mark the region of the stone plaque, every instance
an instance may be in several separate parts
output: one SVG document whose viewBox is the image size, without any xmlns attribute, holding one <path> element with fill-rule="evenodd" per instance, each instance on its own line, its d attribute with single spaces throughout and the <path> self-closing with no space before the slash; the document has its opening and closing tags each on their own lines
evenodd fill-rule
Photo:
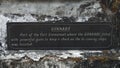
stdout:
<svg viewBox="0 0 120 68">
<path fill-rule="evenodd" d="M 103 49 L 109 49 L 114 45 L 113 42 L 114 29 L 111 23 L 104 23 L 96 22 L 92 23 L 86 22 L 81 22 L 63 23 L 56 23 L 48 22 L 44 23 L 36 22 L 20 22 L 22 23 L 10 22 L 12 23 L 7 23 L 7 41 L 8 49 L 11 50 L 44 50 L 42 49 L 56 50 L 73 49 L 71 50 L 78 49 L 85 49 L 89 50 L 92 49 L 96 50 Z"/>
</svg>

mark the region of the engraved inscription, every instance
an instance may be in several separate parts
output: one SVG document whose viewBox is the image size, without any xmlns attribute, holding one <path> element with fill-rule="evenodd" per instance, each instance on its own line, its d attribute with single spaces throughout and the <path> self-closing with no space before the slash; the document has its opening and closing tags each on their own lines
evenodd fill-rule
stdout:
<svg viewBox="0 0 120 68">
<path fill-rule="evenodd" d="M 9 25 L 8 23 L 8 42 L 9 48 L 7 49 L 43 49 L 76 49 L 104 49 L 109 48 L 112 44 L 112 27 L 108 24 L 49 24 L 39 24 L 41 23 L 30 24 L 26 23 L 28 24 L 21 23 L 23 24 L 16 24 L 16 25 L 10 23 Z"/>
</svg>

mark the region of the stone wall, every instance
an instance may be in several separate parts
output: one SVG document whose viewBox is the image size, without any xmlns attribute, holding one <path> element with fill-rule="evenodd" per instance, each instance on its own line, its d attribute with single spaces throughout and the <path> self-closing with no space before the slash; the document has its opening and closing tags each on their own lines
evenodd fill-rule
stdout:
<svg viewBox="0 0 120 68">
<path fill-rule="evenodd" d="M 0 46 L 0 68 L 119 68 L 120 66 L 120 52 L 119 48 L 108 50 L 23 50 L 13 51 L 6 50 L 7 46 L 6 41 L 7 36 L 6 33 L 6 23 L 9 22 L 45 22 L 49 21 L 68 22 L 83 22 L 87 21 L 98 22 L 96 21 L 102 22 L 106 22 L 119 21 L 120 17 L 117 13 L 113 13 L 110 8 L 105 8 L 108 10 L 103 9 L 103 6 L 101 6 L 100 0 L 74 0 L 74 2 L 72 2 L 73 0 L 29 0 L 1 0 L 0 7 L 0 41 L 1 45 Z"/>
</svg>

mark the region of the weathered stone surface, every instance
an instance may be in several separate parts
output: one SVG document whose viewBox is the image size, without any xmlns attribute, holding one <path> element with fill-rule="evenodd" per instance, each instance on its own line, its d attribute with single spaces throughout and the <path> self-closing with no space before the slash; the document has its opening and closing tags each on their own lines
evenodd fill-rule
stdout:
<svg viewBox="0 0 120 68">
<path fill-rule="evenodd" d="M 15 60 L 10 59 L 8 60 L 1 61 L 1 68 L 97 68 L 95 67 L 100 68 L 119 68 L 120 63 L 119 63 L 120 61 L 118 60 L 109 60 L 111 59 L 101 60 L 97 59 L 91 62 L 89 61 L 91 60 L 83 60 L 79 57 L 80 58 L 75 57 L 77 58 L 70 58 L 64 59 L 54 56 L 46 56 L 42 58 L 38 61 L 34 61 L 27 56 L 23 57 L 21 59 Z M 104 57 L 103 59 L 105 59 Z"/>
</svg>

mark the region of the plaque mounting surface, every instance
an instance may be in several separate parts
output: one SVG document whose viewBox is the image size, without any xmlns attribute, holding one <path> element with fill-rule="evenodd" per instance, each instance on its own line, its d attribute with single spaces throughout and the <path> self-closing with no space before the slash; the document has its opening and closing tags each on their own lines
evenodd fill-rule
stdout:
<svg viewBox="0 0 120 68">
<path fill-rule="evenodd" d="M 65 23 L 54 23 L 48 22 L 46 23 L 30 22 L 31 23 L 25 22 L 20 23 L 12 22 L 11 23 L 7 23 L 7 39 L 8 49 L 11 50 L 40 50 L 47 49 L 52 50 L 56 50 L 73 49 L 71 50 L 78 49 L 86 49 L 88 50 L 93 49 L 97 50 L 102 49 L 110 49 L 112 47 L 113 43 L 113 31 L 114 29 L 110 23 L 98 23 L 100 22 L 94 23 L 79 22 Z"/>
</svg>

